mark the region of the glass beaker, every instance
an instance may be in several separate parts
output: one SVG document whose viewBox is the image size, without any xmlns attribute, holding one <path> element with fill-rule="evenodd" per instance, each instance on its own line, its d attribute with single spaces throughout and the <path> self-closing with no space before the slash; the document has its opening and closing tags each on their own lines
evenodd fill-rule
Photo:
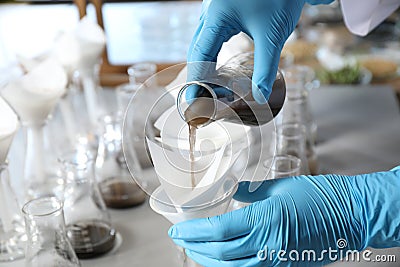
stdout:
<svg viewBox="0 0 400 267">
<path fill-rule="evenodd" d="M 309 92 L 310 90 L 319 86 L 319 82 L 315 78 L 315 72 L 308 66 L 294 65 L 283 70 L 287 88 L 286 99 L 281 112 L 278 117 L 282 123 L 298 123 L 305 126 L 306 134 L 306 151 L 309 164 L 309 167 L 311 174 L 318 174 L 317 156 L 315 152 L 315 146 L 317 131 L 317 127 L 312 114 L 309 101 Z"/>
<path fill-rule="evenodd" d="M 52 267 L 56 266 L 65 267 L 76 267 L 81 265 L 66 235 L 66 231 L 65 227 L 62 202 L 54 197 L 45 197 L 32 200 L 25 204 L 22 210 L 24 214 L 27 235 L 28 237 L 26 253 L 26 267 Z"/>
<path fill-rule="evenodd" d="M 18 204 L 13 190 L 10 185 L 8 167 L 7 163 L 0 164 L 0 262 L 11 261 L 24 257 L 25 241 L 26 241 L 25 228 Z"/>
<path fill-rule="evenodd" d="M 79 259 L 91 258 L 99 256 L 111 250 L 114 246 L 116 236 L 116 232 L 111 223 L 111 220 L 100 192 L 94 176 L 94 161 L 92 155 L 82 149 L 64 154 L 60 160 L 65 181 L 64 208 L 67 235 Z"/>
<path fill-rule="evenodd" d="M 305 175 L 310 174 L 309 166 L 306 153 L 306 146 L 305 127 L 302 125 L 294 123 L 285 123 L 276 125 L 275 133 L 276 143 L 276 155 L 289 155 L 297 157 L 301 160 L 301 167 L 300 174 Z"/>
<path fill-rule="evenodd" d="M 194 68 L 200 68 L 207 69 L 206 77 L 198 78 L 198 80 L 188 81 L 181 89 L 177 97 L 177 107 L 180 115 L 183 120 L 196 126 L 197 128 L 205 126 L 211 122 L 222 119 L 226 121 L 253 126 L 265 124 L 273 119 L 281 111 L 285 97 L 285 81 L 281 72 L 278 70 L 269 100 L 262 104 L 257 103 L 252 94 L 252 89 L 255 85 L 252 84 L 251 78 L 253 71 L 246 66 L 232 64 L 222 66 L 215 70 L 211 64 L 212 63 L 203 62 L 194 64 L 202 64 L 204 66 L 193 66 L 189 65 L 187 69 Z M 199 89 L 199 93 L 195 99 L 186 99 L 192 93 L 195 87 Z"/>
<path fill-rule="evenodd" d="M 300 175 L 301 164 L 301 160 L 298 158 L 294 156 L 286 155 L 277 155 L 268 159 L 264 162 L 264 167 L 267 171 L 267 179 L 274 179 L 287 177 L 296 176 Z"/>
<path fill-rule="evenodd" d="M 129 208 L 140 204 L 144 202 L 146 198 L 146 195 L 131 176 L 129 172 L 128 167 L 123 154 L 122 143 L 122 118 L 120 114 L 105 115 L 102 121 L 102 131 L 99 137 L 99 146 L 96 161 L 96 175 L 99 180 L 99 188 L 105 203 L 108 208 Z"/>
</svg>

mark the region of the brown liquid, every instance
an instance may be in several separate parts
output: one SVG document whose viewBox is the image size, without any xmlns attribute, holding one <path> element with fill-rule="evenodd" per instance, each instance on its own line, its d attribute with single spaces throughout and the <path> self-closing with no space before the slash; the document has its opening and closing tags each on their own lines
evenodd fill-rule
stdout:
<svg viewBox="0 0 400 267">
<path fill-rule="evenodd" d="M 133 207 L 143 203 L 146 199 L 146 195 L 137 184 L 133 181 L 122 181 L 119 179 L 114 177 L 103 181 L 99 184 L 100 191 L 107 207 L 117 209 L 121 209 Z"/>
<path fill-rule="evenodd" d="M 197 117 L 199 118 L 194 118 L 188 121 L 189 135 L 189 144 L 190 148 L 189 157 L 191 168 L 191 183 L 193 190 L 196 186 L 195 173 L 195 165 L 194 167 L 195 160 L 195 156 L 194 152 L 195 152 L 196 137 L 196 133 L 198 126 L 202 125 L 208 122 L 210 118 L 201 117 Z M 186 112 L 185 114 L 185 118 L 186 116 Z"/>
<path fill-rule="evenodd" d="M 97 257 L 111 250 L 114 246 L 116 233 L 114 229 L 110 227 L 107 223 L 97 220 L 91 220 L 89 221 L 80 221 L 70 225 L 67 225 L 66 229 L 67 231 L 67 235 L 74 250 L 76 254 L 79 259 L 85 259 Z"/>
</svg>

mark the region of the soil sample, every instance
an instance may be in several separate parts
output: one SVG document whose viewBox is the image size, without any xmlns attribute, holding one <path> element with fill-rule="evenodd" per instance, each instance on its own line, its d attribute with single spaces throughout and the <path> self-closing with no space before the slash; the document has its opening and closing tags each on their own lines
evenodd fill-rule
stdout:
<svg viewBox="0 0 400 267">
<path fill-rule="evenodd" d="M 117 209 L 123 209 L 133 207 L 141 204 L 145 202 L 146 196 L 145 192 L 133 181 L 130 181 L 126 179 L 120 179 L 116 177 L 112 177 L 105 180 L 99 183 L 99 187 L 104 201 L 107 207 Z"/>
<path fill-rule="evenodd" d="M 110 251 L 114 247 L 116 234 L 115 230 L 106 223 L 102 221 L 96 220 L 89 221 L 79 221 L 72 224 L 66 226 L 67 237 L 68 237 L 73 248 L 76 254 L 79 259 L 85 259 L 98 257 Z"/>
</svg>

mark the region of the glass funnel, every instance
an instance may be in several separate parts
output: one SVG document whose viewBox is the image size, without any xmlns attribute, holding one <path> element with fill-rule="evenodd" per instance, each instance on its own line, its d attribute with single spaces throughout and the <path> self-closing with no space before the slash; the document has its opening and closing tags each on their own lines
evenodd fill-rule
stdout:
<svg viewBox="0 0 400 267">
<path fill-rule="evenodd" d="M 62 202 L 54 197 L 47 197 L 35 199 L 25 204 L 22 210 L 24 214 L 27 235 L 28 237 L 26 253 L 26 267 L 52 267 L 56 266 L 63 267 L 77 267 L 81 265 L 66 235 Z"/>
<path fill-rule="evenodd" d="M 92 156 L 84 150 L 78 150 L 64 154 L 60 160 L 63 176 L 65 180 L 64 209 L 67 235 L 78 258 L 91 258 L 99 256 L 111 250 L 114 246 L 116 236 L 116 232 L 111 223 L 110 217 L 94 176 L 94 161 Z"/>
<path fill-rule="evenodd" d="M 11 187 L 9 179 L 8 165 L 5 163 L 0 164 L 0 262 L 15 260 L 24 257 L 24 253 L 26 237 L 25 232 L 25 226 L 20 211 L 14 191 Z"/>
<path fill-rule="evenodd" d="M 101 127 L 101 132 L 99 135 L 99 146 L 96 161 L 96 176 L 99 182 L 99 188 L 105 203 L 110 208 L 129 208 L 140 204 L 144 202 L 146 198 L 146 195 L 132 178 L 125 160 L 122 149 L 122 118 L 119 113 L 107 115 L 102 119 Z"/>
</svg>

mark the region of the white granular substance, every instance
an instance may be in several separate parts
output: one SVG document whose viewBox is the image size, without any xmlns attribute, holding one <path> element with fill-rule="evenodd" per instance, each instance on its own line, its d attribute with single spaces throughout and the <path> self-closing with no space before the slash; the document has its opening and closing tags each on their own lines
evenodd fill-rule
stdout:
<svg viewBox="0 0 400 267">
<path fill-rule="evenodd" d="M 31 71 L 22 77 L 8 84 L 1 92 L 1 94 L 4 98 L 18 114 L 23 123 L 37 124 L 45 121 L 59 99 L 65 92 L 67 81 L 67 76 L 63 68 L 60 63 L 53 59 L 48 59 L 34 67 Z"/>
</svg>

